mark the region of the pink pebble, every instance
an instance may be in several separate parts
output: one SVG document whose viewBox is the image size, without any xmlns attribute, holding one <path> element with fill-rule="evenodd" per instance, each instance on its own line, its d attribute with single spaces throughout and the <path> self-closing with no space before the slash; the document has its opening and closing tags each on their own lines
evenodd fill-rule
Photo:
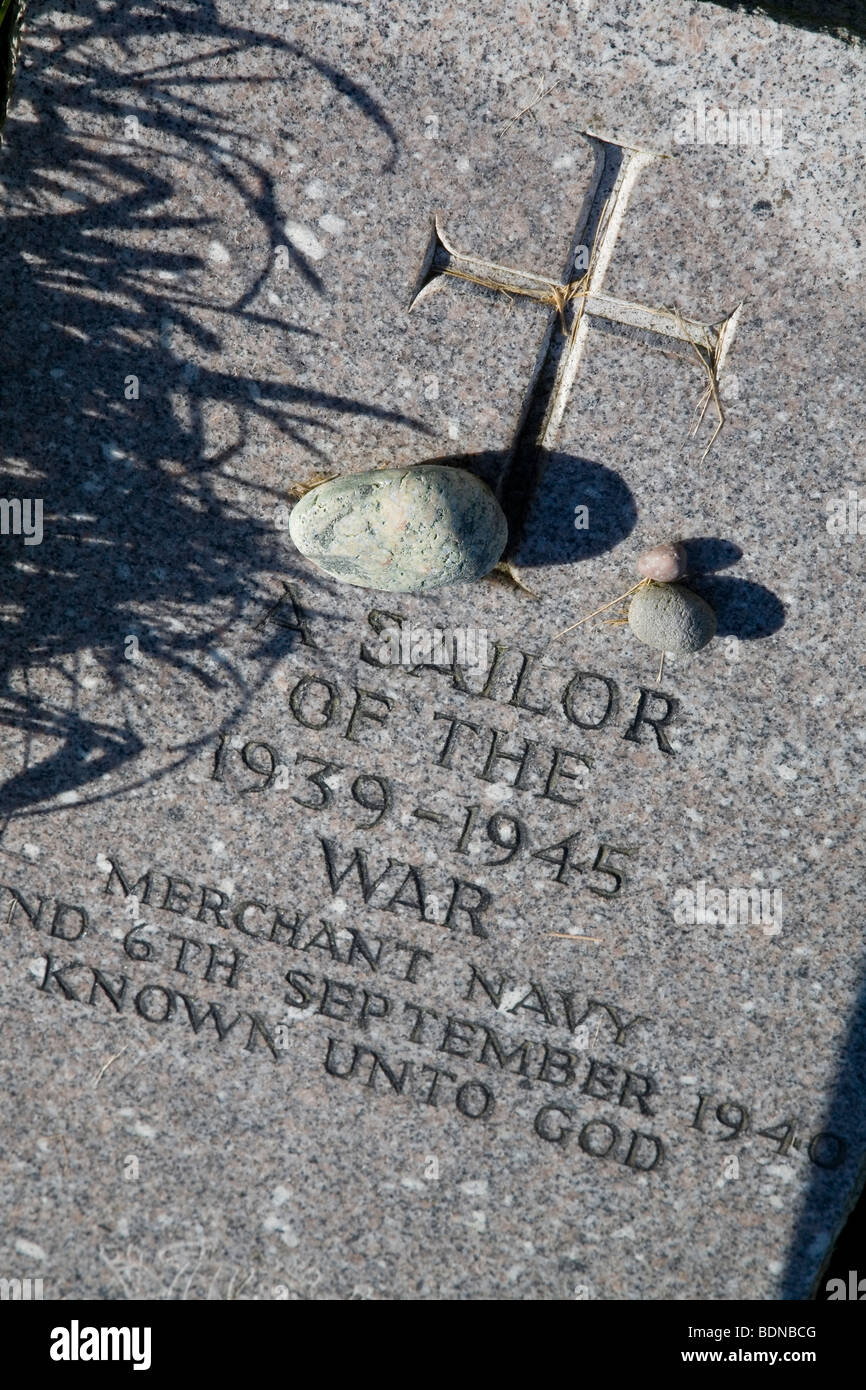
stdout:
<svg viewBox="0 0 866 1390">
<path fill-rule="evenodd" d="M 642 577 L 661 583 L 671 583 L 679 579 L 685 574 L 687 565 L 685 548 L 680 542 L 667 542 L 656 546 L 640 556 L 636 566 L 638 574 Z"/>
</svg>

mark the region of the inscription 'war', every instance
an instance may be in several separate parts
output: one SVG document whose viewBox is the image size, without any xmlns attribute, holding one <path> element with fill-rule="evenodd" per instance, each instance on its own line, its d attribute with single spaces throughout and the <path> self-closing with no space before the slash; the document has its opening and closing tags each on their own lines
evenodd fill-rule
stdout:
<svg viewBox="0 0 866 1390">
<path fill-rule="evenodd" d="M 430 891 L 424 870 L 389 858 L 375 878 L 371 877 L 365 851 L 355 848 L 341 868 L 338 863 L 339 849 L 334 842 L 323 838 L 321 842 L 332 894 L 336 894 L 343 885 L 357 881 L 364 903 L 369 906 L 393 912 L 401 908 L 412 912 L 422 921 L 451 928 L 456 925 L 467 926 L 475 937 L 487 938 L 489 933 L 481 918 L 491 901 L 491 894 L 483 887 L 455 877 L 448 879 L 448 902 L 443 921 L 428 913 L 435 895 Z"/>
</svg>

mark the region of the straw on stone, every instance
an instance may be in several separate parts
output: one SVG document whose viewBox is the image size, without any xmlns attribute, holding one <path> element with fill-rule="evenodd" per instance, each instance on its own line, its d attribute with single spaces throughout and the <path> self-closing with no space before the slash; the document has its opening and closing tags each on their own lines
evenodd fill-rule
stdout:
<svg viewBox="0 0 866 1390">
<path fill-rule="evenodd" d="M 94 1086 L 98 1086 L 103 1076 L 110 1066 L 124 1054 L 128 1049 L 131 1044 L 128 1043 L 116 1053 L 109 1057 L 99 1070 L 94 1081 Z"/>
<path fill-rule="evenodd" d="M 556 79 L 550 86 L 545 89 L 544 76 L 539 81 L 537 93 L 530 103 L 525 106 L 513 116 L 501 125 L 497 133 L 498 138 L 505 135 L 517 121 L 530 112 L 547 96 L 551 94 L 561 83 L 562 79 Z"/>
<path fill-rule="evenodd" d="M 599 239 L 608 219 L 609 199 L 604 205 L 591 249 L 588 267 L 579 278 L 560 284 L 551 280 L 546 294 L 536 289 L 528 289 L 516 284 L 503 285 L 501 281 L 495 281 L 485 277 L 474 275 L 462 269 L 449 266 L 444 267 L 440 273 L 454 277 L 496 291 L 513 303 L 512 296 L 523 296 L 551 306 L 556 310 L 562 331 L 566 332 L 565 309 L 568 304 L 579 298 L 581 302 L 573 323 L 569 337 L 569 347 L 573 344 L 584 313 L 589 281 L 596 262 Z"/>
<path fill-rule="evenodd" d="M 587 935 L 580 935 L 576 934 L 551 932 L 546 935 L 555 938 L 573 940 L 585 940 L 594 942 L 600 945 L 601 939 L 592 937 Z"/>
<path fill-rule="evenodd" d="M 689 332 L 680 312 L 677 308 L 674 315 L 681 330 L 693 348 L 705 370 L 708 378 L 708 383 L 695 409 L 696 418 L 689 432 L 689 438 L 695 438 L 711 401 L 715 404 L 718 420 L 714 431 L 701 458 L 701 464 L 705 461 L 724 424 L 725 417 L 718 389 L 718 361 L 722 344 L 722 335 L 718 336 L 712 349 L 703 352 Z"/>
<path fill-rule="evenodd" d="M 606 611 L 651 582 L 644 578 L 622 594 L 583 618 L 556 633 L 551 637 L 551 641 L 563 636 L 599 614 Z"/>
<path fill-rule="evenodd" d="M 338 473 L 329 475 L 314 475 L 311 479 L 304 481 L 293 481 L 287 489 L 287 495 L 297 501 L 315 488 L 340 476 Z"/>
</svg>

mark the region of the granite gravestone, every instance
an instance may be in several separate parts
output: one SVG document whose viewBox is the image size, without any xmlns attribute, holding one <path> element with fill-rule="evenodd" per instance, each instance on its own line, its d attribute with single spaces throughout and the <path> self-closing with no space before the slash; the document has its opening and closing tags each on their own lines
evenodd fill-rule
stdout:
<svg viewBox="0 0 866 1390">
<path fill-rule="evenodd" d="M 141 6 L 33 7 L 2 156 L 5 309 L 2 948 L 4 1135 L 2 1271 L 62 1298 L 804 1298 L 858 1188 L 862 1150 L 858 821 L 863 738 L 857 688 L 863 410 L 855 345 L 862 338 L 862 48 L 699 4 L 470 5 L 429 15 L 383 5 Z M 498 487 L 511 516 L 513 585 L 484 582 L 412 598 L 342 586 L 302 560 L 287 541 L 288 488 L 315 476 L 450 458 Z M 717 607 L 720 636 L 703 654 L 665 668 L 623 628 L 595 621 L 556 641 L 553 634 L 630 586 L 640 550 L 676 535 L 687 539 L 695 586 Z"/>
</svg>

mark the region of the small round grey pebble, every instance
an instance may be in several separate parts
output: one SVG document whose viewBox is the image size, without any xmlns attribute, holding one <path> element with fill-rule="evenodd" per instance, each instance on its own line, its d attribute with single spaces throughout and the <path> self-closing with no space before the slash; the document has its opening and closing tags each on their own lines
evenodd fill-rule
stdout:
<svg viewBox="0 0 866 1390">
<path fill-rule="evenodd" d="M 628 622 L 637 639 L 656 650 L 678 655 L 696 652 L 705 646 L 715 634 L 717 624 L 715 612 L 704 599 L 684 586 L 664 583 L 651 583 L 635 592 L 629 607 Z"/>
<path fill-rule="evenodd" d="M 484 482 L 464 469 L 441 464 L 423 464 L 409 468 L 373 470 L 342 476 L 319 485 L 302 497 L 291 513 L 288 532 L 299 551 L 330 575 L 356 586 L 396 592 L 414 592 L 477 580 L 493 568 L 502 555 L 507 539 L 507 520 L 497 500 Z"/>
<path fill-rule="evenodd" d="M 686 573 L 687 561 L 685 547 L 679 542 L 667 542 L 658 545 L 641 555 L 638 559 L 636 566 L 638 574 L 642 577 L 661 582 L 670 583 L 682 578 Z"/>
</svg>

